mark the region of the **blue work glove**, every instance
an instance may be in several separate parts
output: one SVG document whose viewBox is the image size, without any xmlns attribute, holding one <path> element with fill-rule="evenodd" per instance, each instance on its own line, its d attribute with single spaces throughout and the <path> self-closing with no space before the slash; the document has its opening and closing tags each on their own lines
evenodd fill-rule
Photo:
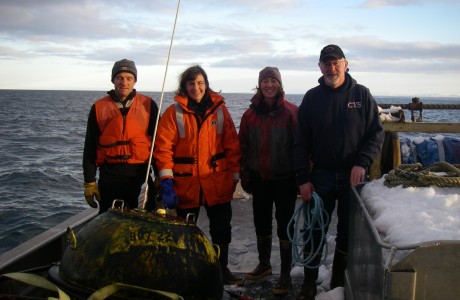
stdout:
<svg viewBox="0 0 460 300">
<path fill-rule="evenodd" d="M 173 180 L 172 178 L 168 178 L 161 181 L 160 184 L 162 191 L 162 201 L 165 207 L 169 209 L 174 209 L 178 206 L 179 200 L 174 190 L 173 184 Z"/>
</svg>

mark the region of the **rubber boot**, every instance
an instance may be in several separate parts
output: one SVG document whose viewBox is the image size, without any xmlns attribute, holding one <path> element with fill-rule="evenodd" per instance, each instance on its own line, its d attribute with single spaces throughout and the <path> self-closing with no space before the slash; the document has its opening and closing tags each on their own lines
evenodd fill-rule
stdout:
<svg viewBox="0 0 460 300">
<path fill-rule="evenodd" d="M 315 300 L 315 297 L 317 293 L 317 286 L 316 282 L 318 278 L 318 268 L 312 268 L 304 267 L 304 278 L 303 282 L 302 287 L 296 299 L 297 300 Z M 314 266 L 318 265 L 321 259 L 321 256 L 316 256 L 313 260 L 310 264 L 310 265 Z M 303 255 L 307 256 L 306 254 Z"/>
<path fill-rule="evenodd" d="M 258 280 L 272 274 L 272 268 L 270 262 L 272 246 L 272 235 L 268 236 L 257 236 L 257 244 L 259 263 L 253 270 L 246 275 L 246 279 L 251 280 Z"/>
<path fill-rule="evenodd" d="M 232 285 L 237 285 L 239 286 L 244 284 L 243 278 L 237 277 L 228 269 L 228 260 L 229 246 L 228 244 L 226 245 L 218 245 L 220 249 L 220 253 L 219 260 L 221 266 L 224 283 Z"/>
<path fill-rule="evenodd" d="M 279 240 L 280 247 L 281 269 L 280 276 L 275 286 L 272 291 L 274 295 L 284 295 L 288 293 L 290 288 L 291 288 L 291 284 L 292 280 L 290 275 L 292 264 L 292 245 L 290 241 L 286 240 Z"/>
<path fill-rule="evenodd" d="M 344 286 L 345 278 L 345 270 L 347 266 L 347 253 L 336 248 L 335 250 L 333 263 L 331 281 L 330 285 L 330 289 L 332 290 L 337 287 L 342 287 Z"/>
</svg>

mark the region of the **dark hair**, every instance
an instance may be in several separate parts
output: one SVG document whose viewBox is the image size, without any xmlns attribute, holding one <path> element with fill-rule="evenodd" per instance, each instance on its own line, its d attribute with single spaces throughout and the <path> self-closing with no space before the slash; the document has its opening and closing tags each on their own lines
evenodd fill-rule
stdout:
<svg viewBox="0 0 460 300">
<path fill-rule="evenodd" d="M 204 77 L 206 86 L 206 93 L 211 90 L 209 86 L 209 83 L 208 78 L 206 73 L 202 67 L 198 65 L 197 65 L 190 67 L 183 72 L 179 77 L 179 87 L 176 92 L 176 95 L 178 95 L 186 97 L 187 95 L 187 90 L 186 86 L 188 81 L 192 81 L 196 79 L 196 77 L 200 74 Z"/>
</svg>

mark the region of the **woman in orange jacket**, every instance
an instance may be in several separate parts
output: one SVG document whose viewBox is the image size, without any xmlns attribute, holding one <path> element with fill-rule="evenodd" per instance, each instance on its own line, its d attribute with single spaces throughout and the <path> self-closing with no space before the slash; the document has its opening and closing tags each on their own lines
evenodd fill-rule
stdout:
<svg viewBox="0 0 460 300">
<path fill-rule="evenodd" d="M 224 281 L 230 284 L 242 284 L 242 279 L 236 277 L 228 270 L 228 248 L 231 241 L 231 226 L 232 210 L 230 202 L 239 179 L 240 150 L 238 136 L 232 119 L 225 105 L 224 98 L 210 89 L 206 72 L 199 66 L 192 66 L 183 72 L 180 77 L 179 87 L 174 98 L 176 103 L 167 108 L 159 121 L 154 150 L 154 156 L 161 180 L 163 204 L 168 208 L 176 208 L 178 216 L 185 218 L 188 213 L 194 213 L 197 220 L 201 205 L 205 207 L 209 220 L 210 233 L 212 242 L 220 247 L 220 263 L 222 267 Z"/>
</svg>

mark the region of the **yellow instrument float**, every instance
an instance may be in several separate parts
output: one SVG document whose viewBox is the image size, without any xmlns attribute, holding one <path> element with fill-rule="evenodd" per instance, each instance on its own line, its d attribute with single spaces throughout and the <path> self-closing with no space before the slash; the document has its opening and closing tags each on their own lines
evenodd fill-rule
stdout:
<svg viewBox="0 0 460 300">
<path fill-rule="evenodd" d="M 180 218 L 145 211 L 114 208 L 115 202 L 111 209 L 93 219 L 74 235 L 71 229 L 68 234 L 69 244 L 62 257 L 60 264 L 50 271 L 50 277 L 62 287 L 69 292 L 79 295 L 87 296 L 97 290 L 114 283 L 120 283 L 152 290 L 157 290 L 177 294 L 186 299 L 221 299 L 223 295 L 223 281 L 221 269 L 218 259 L 218 249 L 214 247 L 206 236 L 195 224 L 194 220 L 184 220 Z M 158 299 L 149 294 L 149 299 Z"/>
</svg>

